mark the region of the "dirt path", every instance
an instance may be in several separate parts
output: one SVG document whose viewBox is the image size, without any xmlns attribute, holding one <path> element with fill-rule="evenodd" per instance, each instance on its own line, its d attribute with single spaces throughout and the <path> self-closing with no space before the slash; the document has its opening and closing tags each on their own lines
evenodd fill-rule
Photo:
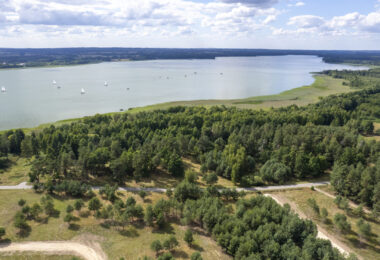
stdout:
<svg viewBox="0 0 380 260">
<path fill-rule="evenodd" d="M 329 240 L 331 242 L 332 246 L 338 249 L 341 253 L 345 254 L 354 253 L 350 248 L 325 230 L 325 229 L 320 226 L 316 224 L 318 230 L 318 234 L 317 237 L 323 239 Z M 302 211 L 298 209 L 297 205 L 293 202 L 281 196 L 273 194 L 264 194 L 264 196 L 270 197 L 274 200 L 279 204 L 283 206 L 285 203 L 289 204 L 292 210 L 299 215 L 300 218 L 305 219 L 309 219 Z M 359 259 L 363 259 L 361 258 L 358 256 Z"/>
<path fill-rule="evenodd" d="M 331 198 L 335 199 L 336 197 L 336 196 L 325 191 L 318 188 L 313 188 L 317 191 Z M 352 208 L 356 208 L 360 205 L 358 205 L 353 202 L 349 200 L 348 199 L 349 204 Z M 363 207 L 363 211 L 368 214 L 371 214 L 371 211 L 367 208 Z"/>
<path fill-rule="evenodd" d="M 106 260 L 107 258 L 104 252 L 98 246 L 97 248 L 91 247 L 81 243 L 76 242 L 62 241 L 51 241 L 47 242 L 30 242 L 14 243 L 0 244 L 0 253 L 8 253 L 32 252 L 34 253 L 39 252 L 43 254 L 54 255 L 75 255 L 87 260 Z"/>
</svg>

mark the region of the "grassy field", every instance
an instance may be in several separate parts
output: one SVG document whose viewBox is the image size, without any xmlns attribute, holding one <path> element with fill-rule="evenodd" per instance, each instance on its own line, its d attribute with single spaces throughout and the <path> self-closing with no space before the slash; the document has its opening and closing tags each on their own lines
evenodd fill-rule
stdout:
<svg viewBox="0 0 380 260">
<path fill-rule="evenodd" d="M 75 229 L 68 229 L 68 225 L 63 220 L 65 214 L 65 210 L 68 204 L 73 204 L 73 200 L 57 198 L 54 199 L 55 208 L 61 212 L 59 217 L 50 217 L 47 223 L 28 221 L 31 226 L 31 231 L 27 237 L 18 237 L 16 228 L 13 225 L 13 217 L 20 208 L 17 203 L 20 198 L 26 199 L 28 206 L 39 201 L 42 195 L 30 190 L 8 190 L 6 191 L 0 191 L 0 198 L 7 198 L 0 201 L 0 226 L 6 227 L 6 234 L 5 238 L 15 242 L 26 241 L 73 240 L 89 243 L 99 243 L 110 259 L 118 259 L 123 256 L 126 259 L 136 259 L 145 255 L 154 257 L 154 252 L 150 250 L 150 246 L 151 242 L 157 239 L 162 241 L 171 235 L 175 235 L 177 239 L 180 243 L 180 247 L 172 253 L 178 259 L 189 259 L 192 253 L 196 251 L 200 251 L 204 259 L 230 259 L 211 238 L 199 230 L 194 229 L 194 236 L 196 245 L 190 248 L 183 242 L 183 237 L 187 227 L 183 226 L 178 223 L 174 223 L 169 224 L 162 230 L 156 230 L 139 223 L 127 226 L 124 231 L 121 231 L 106 225 L 100 225 L 104 221 L 96 219 L 92 216 L 82 217 L 74 224 L 77 224 Z M 144 201 L 136 194 L 124 192 L 119 192 L 118 196 L 124 201 L 127 197 L 132 196 L 136 199 L 137 203 L 145 206 L 167 196 L 163 194 L 152 193 L 147 196 Z"/>
<path fill-rule="evenodd" d="M 28 160 L 27 159 L 15 156 L 9 156 L 10 161 L 10 165 L 6 170 L 2 171 L 0 171 L 0 185 L 16 185 L 22 182 L 27 181 L 28 181 L 28 173 L 30 169 L 30 164 Z"/>
<path fill-rule="evenodd" d="M 61 256 L 37 254 L 27 255 L 11 254 L 13 255 L 0 255 L 0 260 L 81 260 L 81 258 L 72 256 L 65 256 L 61 255 Z"/>
<path fill-rule="evenodd" d="M 345 214 L 345 212 L 337 207 L 334 203 L 332 198 L 316 191 L 312 191 L 311 189 L 302 189 L 300 190 L 290 190 L 279 192 L 274 192 L 274 194 L 284 197 L 293 202 L 297 205 L 298 209 L 302 211 L 305 215 L 319 225 L 326 229 L 331 234 L 354 250 L 357 254 L 365 259 L 380 259 L 380 224 L 379 220 L 375 220 L 366 215 L 365 218 L 370 223 L 372 230 L 372 236 L 368 239 L 359 239 L 358 230 L 356 223 L 359 218 L 352 213 L 347 215 L 347 220 L 351 225 L 352 231 L 347 234 L 340 233 L 334 226 L 332 222 L 333 217 L 337 213 Z M 321 218 L 317 216 L 307 202 L 308 198 L 314 198 L 321 209 L 324 207 L 328 210 L 328 217 L 329 219 L 327 224 L 323 222 Z"/>
</svg>

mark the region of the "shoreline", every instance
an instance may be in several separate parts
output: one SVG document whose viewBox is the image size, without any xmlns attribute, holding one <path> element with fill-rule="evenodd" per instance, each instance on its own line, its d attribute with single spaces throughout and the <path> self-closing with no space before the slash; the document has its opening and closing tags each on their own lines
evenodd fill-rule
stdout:
<svg viewBox="0 0 380 260">
<path fill-rule="evenodd" d="M 69 124 L 97 114 L 110 115 L 128 113 L 134 114 L 135 113 L 152 111 L 156 110 L 165 109 L 176 106 L 183 106 L 187 107 L 194 106 L 202 106 L 206 107 L 219 106 L 235 107 L 243 109 L 266 109 L 284 107 L 291 105 L 304 106 L 318 101 L 319 99 L 330 95 L 350 92 L 356 90 L 343 85 L 344 80 L 340 79 L 335 79 L 331 77 L 317 73 L 313 73 L 314 82 L 309 85 L 297 87 L 281 92 L 277 94 L 261 96 L 255 96 L 239 99 L 214 99 L 164 102 L 140 107 L 135 107 L 122 111 L 116 111 L 105 113 L 97 113 L 81 117 L 64 119 L 52 122 L 42 123 L 35 126 L 28 127 L 12 128 L 0 130 L 0 133 L 16 129 L 21 129 L 27 132 L 38 130 L 48 127 L 51 125 L 58 126 L 65 124 Z"/>
</svg>

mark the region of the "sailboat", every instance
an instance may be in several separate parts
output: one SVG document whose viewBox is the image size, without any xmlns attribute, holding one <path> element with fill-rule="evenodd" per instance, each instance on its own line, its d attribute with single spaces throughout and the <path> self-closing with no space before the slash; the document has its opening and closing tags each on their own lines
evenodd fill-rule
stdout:
<svg viewBox="0 0 380 260">
<path fill-rule="evenodd" d="M 81 92 L 82 95 L 85 94 L 85 91 L 82 87 Z"/>
<path fill-rule="evenodd" d="M 1 91 L 2 93 L 6 92 L 6 88 L 3 86 L 2 88 L 1 86 Z"/>
<path fill-rule="evenodd" d="M 104 86 L 108 86 L 108 82 L 106 80 L 104 83 Z"/>
<path fill-rule="evenodd" d="M 54 79 L 52 82 L 53 85 L 56 85 L 57 83 Z"/>
</svg>

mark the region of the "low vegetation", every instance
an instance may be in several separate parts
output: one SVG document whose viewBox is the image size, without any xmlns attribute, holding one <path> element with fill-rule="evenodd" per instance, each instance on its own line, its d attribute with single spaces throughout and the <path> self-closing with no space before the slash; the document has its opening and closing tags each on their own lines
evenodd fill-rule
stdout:
<svg viewBox="0 0 380 260">
<path fill-rule="evenodd" d="M 279 196 L 284 197 L 296 205 L 299 210 L 309 218 L 329 232 L 329 234 L 345 244 L 350 248 L 354 250 L 356 254 L 364 259 L 378 259 L 380 250 L 380 225 L 377 218 L 375 218 L 370 214 L 365 213 L 349 206 L 347 201 L 343 198 L 334 199 L 323 194 L 317 191 L 313 191 L 309 189 L 303 189 L 299 190 L 291 190 L 274 193 Z"/>
</svg>

